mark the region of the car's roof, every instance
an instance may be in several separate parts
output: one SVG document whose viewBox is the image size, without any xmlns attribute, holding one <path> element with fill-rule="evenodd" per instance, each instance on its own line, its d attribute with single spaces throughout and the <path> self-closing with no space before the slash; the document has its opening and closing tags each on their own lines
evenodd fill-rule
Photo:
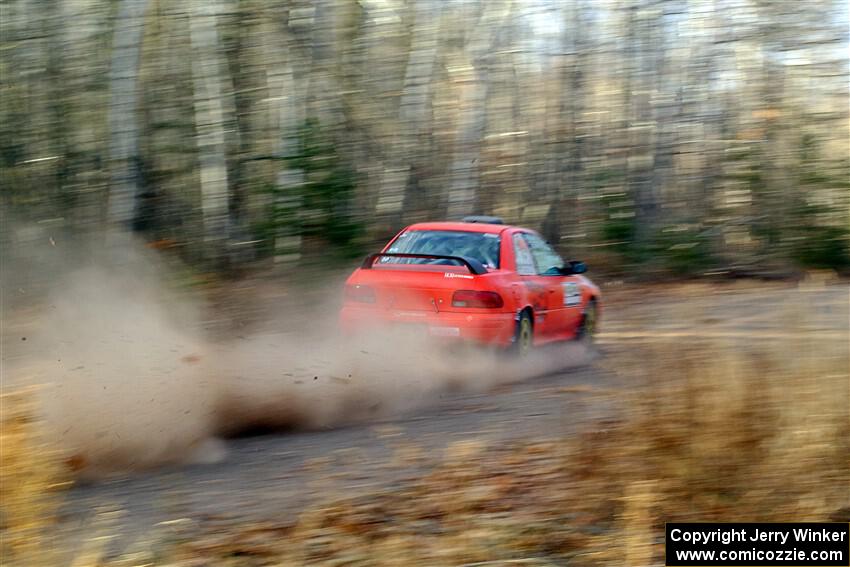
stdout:
<svg viewBox="0 0 850 567">
<path fill-rule="evenodd" d="M 509 225 L 465 222 L 424 222 L 411 225 L 405 230 L 435 230 L 458 231 L 498 234 L 505 230 L 513 227 Z"/>
</svg>

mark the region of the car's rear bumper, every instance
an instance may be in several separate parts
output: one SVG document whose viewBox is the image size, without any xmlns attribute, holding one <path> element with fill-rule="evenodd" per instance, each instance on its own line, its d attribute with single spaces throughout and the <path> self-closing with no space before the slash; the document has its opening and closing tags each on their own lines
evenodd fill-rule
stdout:
<svg viewBox="0 0 850 567">
<path fill-rule="evenodd" d="M 422 336 L 442 340 L 468 342 L 501 347 L 507 347 L 512 343 L 516 324 L 515 314 L 506 312 L 492 313 L 470 313 L 390 310 L 346 305 L 341 310 L 339 319 L 340 327 L 343 333 L 351 335 L 371 331 L 405 329 Z"/>
</svg>

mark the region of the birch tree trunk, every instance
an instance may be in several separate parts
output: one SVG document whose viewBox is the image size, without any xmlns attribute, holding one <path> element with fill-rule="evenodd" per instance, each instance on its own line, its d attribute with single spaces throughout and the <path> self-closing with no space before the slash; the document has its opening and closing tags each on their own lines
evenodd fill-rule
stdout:
<svg viewBox="0 0 850 567">
<path fill-rule="evenodd" d="M 201 209 L 203 217 L 204 247 L 206 255 L 212 259 L 221 252 L 222 246 L 226 241 L 228 228 L 228 200 L 229 196 L 226 154 L 225 121 L 221 78 L 225 72 L 221 60 L 217 22 L 221 7 L 217 1 L 207 2 L 194 1 L 191 6 L 189 14 L 190 36 L 193 57 L 192 66 L 194 108 L 201 194 Z"/>
<path fill-rule="evenodd" d="M 562 42 L 562 55 L 567 58 L 561 79 L 561 90 L 558 111 L 558 119 L 561 124 L 556 130 L 564 139 L 555 146 L 559 149 L 553 169 L 554 178 L 551 182 L 553 201 L 543 227 L 544 236 L 554 245 L 558 245 L 566 235 L 565 230 L 568 225 L 574 233 L 581 233 L 578 224 L 583 216 L 579 210 L 583 168 L 583 151 L 584 135 L 582 119 L 586 103 L 587 60 L 590 47 L 587 42 L 589 19 L 581 0 L 575 0 L 565 16 L 565 27 Z"/>
<path fill-rule="evenodd" d="M 139 130 L 137 120 L 138 95 L 137 90 L 145 16 L 150 0 L 121 0 L 115 20 L 112 56 L 109 79 L 111 96 L 109 111 L 111 181 L 108 216 L 112 224 L 128 228 L 136 215 L 139 186 Z"/>
<path fill-rule="evenodd" d="M 448 199 L 447 215 L 449 219 L 458 219 L 475 212 L 477 191 L 480 180 L 479 176 L 481 143 L 486 132 L 488 94 L 489 90 L 489 68 L 496 37 L 504 28 L 511 13 L 513 5 L 512 0 L 507 0 L 501 3 L 487 2 L 480 22 L 476 25 L 474 34 L 467 48 L 472 63 L 471 76 L 462 87 L 459 112 L 461 117 L 456 140 L 453 160 L 450 173 L 451 183 Z"/>
<path fill-rule="evenodd" d="M 416 153 L 417 140 L 421 140 L 427 129 L 433 79 L 433 71 L 438 49 L 439 22 L 443 4 L 430 0 L 414 0 L 414 18 L 411 45 L 405 72 L 405 76 L 399 109 L 399 124 L 395 142 L 390 149 L 390 165 L 385 169 L 375 211 L 386 220 L 395 217 L 395 224 L 404 208 L 405 193 L 410 182 L 411 170 L 410 156 Z"/>
<path fill-rule="evenodd" d="M 628 42 L 626 48 L 632 51 L 630 63 L 630 91 L 627 95 L 629 103 L 626 110 L 628 118 L 627 137 L 629 150 L 628 163 L 628 186 L 635 203 L 635 239 L 639 245 L 645 244 L 653 234 L 658 206 L 657 196 L 653 184 L 654 138 L 656 128 L 652 97 L 654 89 L 653 75 L 655 71 L 652 46 L 652 29 L 662 24 L 657 16 L 658 8 L 638 2 L 628 6 Z"/>
<path fill-rule="evenodd" d="M 450 174 L 450 186 L 448 198 L 447 214 L 448 220 L 458 220 L 475 212 L 476 200 L 476 192 L 479 182 L 480 144 L 486 130 L 487 113 L 486 108 L 488 89 L 488 72 L 485 66 L 480 64 L 467 71 L 468 76 L 462 79 L 460 105 L 460 123 L 458 127 Z"/>
<path fill-rule="evenodd" d="M 304 171 L 292 166 L 289 160 L 302 153 L 299 130 L 306 120 L 306 91 L 298 86 L 293 62 L 297 50 L 294 47 L 295 39 L 288 30 L 283 33 L 279 30 L 272 29 L 269 34 L 273 39 L 274 51 L 279 54 L 267 72 L 267 82 L 269 95 L 270 113 L 276 131 L 273 149 L 276 156 L 281 159 L 276 178 L 278 193 L 274 207 L 280 214 L 284 214 L 292 221 L 282 228 L 276 236 L 274 247 L 276 261 L 290 262 L 300 259 L 302 241 L 295 228 L 294 221 L 301 203 L 300 192 L 305 180 Z M 293 18 L 291 11 L 287 17 Z"/>
<path fill-rule="evenodd" d="M 651 57 L 651 73 L 653 80 L 652 122 L 654 126 L 651 189 L 643 203 L 644 209 L 643 214 L 653 229 L 661 222 L 662 205 L 665 201 L 664 192 L 668 181 L 672 175 L 674 148 L 676 144 L 676 132 L 673 125 L 681 109 L 675 81 L 671 81 L 668 60 L 669 56 L 666 47 L 667 37 L 671 30 L 667 29 L 668 14 L 664 11 L 668 9 L 674 10 L 676 6 L 671 3 L 663 6 L 655 20 L 650 37 L 652 46 Z M 654 238 L 654 234 L 650 234 L 648 238 Z"/>
</svg>

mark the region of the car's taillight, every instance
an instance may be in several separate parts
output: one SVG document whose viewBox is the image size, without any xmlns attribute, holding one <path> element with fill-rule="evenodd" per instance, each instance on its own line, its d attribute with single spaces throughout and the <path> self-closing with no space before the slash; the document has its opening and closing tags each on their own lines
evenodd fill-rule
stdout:
<svg viewBox="0 0 850 567">
<path fill-rule="evenodd" d="M 363 285 L 345 285 L 345 298 L 350 301 L 365 303 L 375 303 L 376 297 L 373 288 Z"/>
<path fill-rule="evenodd" d="M 460 290 L 453 293 L 452 304 L 454 307 L 477 308 L 501 308 L 504 304 L 502 297 L 498 293 L 489 291 Z"/>
</svg>

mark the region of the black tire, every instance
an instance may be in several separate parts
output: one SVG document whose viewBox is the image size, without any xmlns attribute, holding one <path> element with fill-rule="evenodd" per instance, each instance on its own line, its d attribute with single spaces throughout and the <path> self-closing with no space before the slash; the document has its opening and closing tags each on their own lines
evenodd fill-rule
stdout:
<svg viewBox="0 0 850 567">
<path fill-rule="evenodd" d="M 520 317 L 517 321 L 516 326 L 513 343 L 510 350 L 513 355 L 519 357 L 527 357 L 533 346 L 533 320 L 531 314 L 527 309 L 520 313 Z"/>
<path fill-rule="evenodd" d="M 588 345 L 593 345 L 598 321 L 598 311 L 595 299 L 591 299 L 588 303 L 582 315 L 582 319 L 576 335 L 576 339 Z"/>
</svg>

